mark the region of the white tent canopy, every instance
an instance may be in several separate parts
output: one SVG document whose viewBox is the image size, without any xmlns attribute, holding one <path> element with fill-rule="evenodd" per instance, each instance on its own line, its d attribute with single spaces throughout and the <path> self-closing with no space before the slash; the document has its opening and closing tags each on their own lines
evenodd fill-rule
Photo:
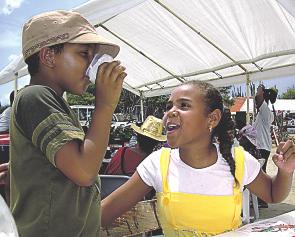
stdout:
<svg viewBox="0 0 295 237">
<path fill-rule="evenodd" d="M 169 93 L 172 88 L 185 81 L 195 79 L 209 81 L 216 86 L 224 86 L 258 80 L 264 80 L 282 76 L 288 76 L 295 75 L 295 0 L 172 0 L 92 0 L 74 9 L 84 15 L 97 29 L 98 33 L 120 45 L 121 49 L 118 58 L 127 69 L 128 75 L 124 83 L 124 87 L 136 94 L 148 97 Z M 13 62 L 0 72 L 0 85 L 27 73 L 23 60 Z"/>
</svg>

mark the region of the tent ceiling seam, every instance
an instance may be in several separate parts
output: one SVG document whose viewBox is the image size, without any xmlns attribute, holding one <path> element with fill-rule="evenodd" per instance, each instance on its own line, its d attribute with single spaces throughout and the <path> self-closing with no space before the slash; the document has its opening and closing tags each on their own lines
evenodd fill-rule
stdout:
<svg viewBox="0 0 295 237">
<path fill-rule="evenodd" d="M 266 59 L 294 54 L 295 54 L 295 50 L 290 50 L 286 51 L 282 51 L 278 53 L 273 53 L 265 55 L 262 55 L 254 59 L 250 60 L 242 60 L 238 62 L 241 64 L 252 64 L 256 66 L 261 72 L 267 70 L 271 69 L 275 69 L 277 67 L 274 67 L 266 69 L 257 65 L 257 62 Z M 221 70 L 232 67 L 237 66 L 237 65 L 233 63 L 230 63 L 208 69 L 205 69 L 198 71 L 188 73 L 179 75 L 178 76 L 183 78 L 209 73 L 216 73 L 216 71 Z M 170 76 L 163 78 L 150 83 L 151 84 L 146 84 L 135 87 L 138 88 L 142 87 L 145 85 L 151 85 L 155 83 L 158 83 L 172 79 L 174 78 Z M 287 64 L 279 67 L 286 67 L 290 65 L 291 64 Z M 227 77 L 221 75 L 222 79 Z M 248 72 L 251 73 L 251 71 Z"/>
<path fill-rule="evenodd" d="M 253 74 L 258 72 L 262 72 L 259 69 L 254 71 L 249 71 L 240 73 L 232 74 L 228 76 L 224 76 L 216 78 L 206 79 L 205 80 L 209 82 L 209 81 L 213 81 L 223 79 L 229 78 L 233 77 L 238 76 L 249 74 Z M 148 85 L 153 85 L 162 82 L 172 80 L 175 78 L 171 77 L 165 77 L 167 78 L 160 79 L 151 83 L 142 85 L 136 87 L 134 88 L 138 90 L 140 88 L 144 87 Z M 295 63 L 291 63 L 293 64 L 288 64 L 281 66 L 274 67 L 263 69 L 264 72 L 276 69 L 283 68 L 291 66 L 295 66 Z M 181 76 L 183 77 L 187 77 L 196 76 L 204 73 L 197 74 L 199 73 L 197 73 L 193 75 L 182 74 Z"/>
</svg>

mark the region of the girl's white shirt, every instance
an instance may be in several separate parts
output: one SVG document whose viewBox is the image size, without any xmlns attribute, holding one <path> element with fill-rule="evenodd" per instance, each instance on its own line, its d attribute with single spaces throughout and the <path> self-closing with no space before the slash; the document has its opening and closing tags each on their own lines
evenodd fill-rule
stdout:
<svg viewBox="0 0 295 237">
<path fill-rule="evenodd" d="M 215 143 L 218 153 L 218 157 L 216 163 L 208 167 L 199 169 L 193 168 L 183 162 L 180 158 L 179 153 L 179 149 L 172 149 L 171 152 L 168 174 L 168 183 L 170 191 L 195 194 L 210 195 L 232 195 L 233 193 L 234 178 L 230 172 L 230 168 L 227 162 L 223 159 L 221 154 L 219 151 L 219 145 Z M 152 186 L 157 192 L 162 192 L 162 179 L 160 169 L 160 160 L 161 150 L 156 151 L 151 154 L 137 167 L 137 171 L 142 179 L 148 186 Z M 245 151 L 245 160 L 243 181 L 241 191 L 243 190 L 243 186 L 252 182 L 257 176 L 260 170 L 260 163 L 251 155 Z M 234 150 L 232 148 L 232 153 L 233 155 Z"/>
</svg>

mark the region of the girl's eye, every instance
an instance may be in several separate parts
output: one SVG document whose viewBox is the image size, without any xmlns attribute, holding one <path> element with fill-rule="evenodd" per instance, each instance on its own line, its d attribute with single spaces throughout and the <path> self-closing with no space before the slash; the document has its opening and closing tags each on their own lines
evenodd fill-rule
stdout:
<svg viewBox="0 0 295 237">
<path fill-rule="evenodd" d="M 166 107 L 166 111 L 169 111 L 172 107 L 172 105 L 171 104 L 167 104 Z"/>
<path fill-rule="evenodd" d="M 190 108 L 190 105 L 187 103 L 181 103 L 180 106 L 182 108 Z"/>
</svg>

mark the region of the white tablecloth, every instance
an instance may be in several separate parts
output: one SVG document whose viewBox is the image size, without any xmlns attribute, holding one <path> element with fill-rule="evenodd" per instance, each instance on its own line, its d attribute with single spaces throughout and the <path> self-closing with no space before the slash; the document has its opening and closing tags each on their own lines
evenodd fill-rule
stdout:
<svg viewBox="0 0 295 237">
<path fill-rule="evenodd" d="M 273 237 L 271 236 L 280 237 L 294 237 L 295 235 L 295 211 L 292 211 L 272 218 L 245 225 L 234 231 L 225 233 L 220 235 L 217 236 L 219 237 Z"/>
</svg>

